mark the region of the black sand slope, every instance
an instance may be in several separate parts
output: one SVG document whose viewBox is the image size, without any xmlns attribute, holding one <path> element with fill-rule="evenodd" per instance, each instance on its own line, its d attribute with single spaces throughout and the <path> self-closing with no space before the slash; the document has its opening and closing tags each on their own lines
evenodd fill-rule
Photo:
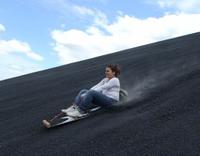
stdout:
<svg viewBox="0 0 200 156">
<path fill-rule="evenodd" d="M 184 155 L 200 155 L 200 33 L 196 33 L 190 35 L 143 46 L 75 63 L 6 80 L 0 82 L 0 155 L 5 156 L 11 155 L 16 156 L 35 156 L 54 155 L 91 156 L 95 155 L 100 156 L 106 155 L 111 156 L 122 156 L 131 155 L 138 156 L 157 155 L 161 156 Z M 101 80 L 104 76 L 104 72 L 105 66 L 110 63 L 118 63 L 122 66 L 121 86 L 129 92 L 129 100 L 122 105 L 109 110 L 102 110 L 87 118 L 77 122 L 48 130 L 44 128 L 41 123 L 42 119 L 53 115 L 61 109 L 71 105 L 74 98 L 79 91 L 84 88 L 89 88 Z"/>
</svg>

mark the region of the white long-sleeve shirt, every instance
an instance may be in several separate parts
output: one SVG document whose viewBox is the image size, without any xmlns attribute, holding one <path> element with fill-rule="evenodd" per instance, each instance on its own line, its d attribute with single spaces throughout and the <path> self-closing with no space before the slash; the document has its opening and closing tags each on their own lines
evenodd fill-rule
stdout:
<svg viewBox="0 0 200 156">
<path fill-rule="evenodd" d="M 120 82 L 118 78 L 116 77 L 111 78 L 113 79 L 105 78 L 103 79 L 97 84 L 91 88 L 89 89 L 92 89 L 102 93 L 103 94 L 118 101 L 119 101 L 119 96 L 120 86 Z"/>
</svg>

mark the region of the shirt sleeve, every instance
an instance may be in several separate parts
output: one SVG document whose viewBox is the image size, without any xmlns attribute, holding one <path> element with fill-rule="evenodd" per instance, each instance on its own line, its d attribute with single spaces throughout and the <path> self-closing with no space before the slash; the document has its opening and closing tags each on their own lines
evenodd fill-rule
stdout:
<svg viewBox="0 0 200 156">
<path fill-rule="evenodd" d="M 105 78 L 103 79 L 97 84 L 91 88 L 89 89 L 97 90 L 99 90 L 97 89 L 105 83 Z"/>
<path fill-rule="evenodd" d="M 98 83 L 101 85 L 99 85 L 94 88 L 91 89 L 93 89 L 102 92 L 100 91 L 111 89 L 109 88 L 118 87 L 120 85 L 119 82 L 119 80 L 115 78 L 114 78 L 110 80 L 106 83 Z"/>
</svg>

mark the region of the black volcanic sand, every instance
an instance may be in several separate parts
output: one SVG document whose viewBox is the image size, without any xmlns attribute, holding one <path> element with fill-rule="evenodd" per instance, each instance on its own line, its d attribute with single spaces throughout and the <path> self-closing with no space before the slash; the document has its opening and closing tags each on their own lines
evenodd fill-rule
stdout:
<svg viewBox="0 0 200 156">
<path fill-rule="evenodd" d="M 5 156 L 38 156 L 42 155 L 89 156 L 97 155 L 120 156 L 131 155 L 138 156 L 157 155 L 161 156 L 184 155 L 200 155 L 200 47 L 200 33 L 197 33 L 185 36 L 134 48 L 62 66 L 2 81 L 0 81 L 0 155 Z M 111 109 L 103 109 L 85 119 L 66 125 L 51 129 L 45 129 L 41 123 L 42 119 L 50 117 L 57 113 L 63 108 L 70 106 L 73 100 L 80 90 L 85 88 L 88 89 L 100 81 L 104 76 L 105 66 L 110 63 L 117 63 L 121 65 L 122 73 L 119 78 L 121 83 L 121 87 L 125 89 L 129 92 L 129 101 Z"/>
</svg>

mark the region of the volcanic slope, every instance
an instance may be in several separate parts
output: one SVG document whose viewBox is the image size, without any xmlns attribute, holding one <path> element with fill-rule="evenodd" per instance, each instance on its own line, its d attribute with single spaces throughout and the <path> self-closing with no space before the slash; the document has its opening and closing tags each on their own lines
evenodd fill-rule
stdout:
<svg viewBox="0 0 200 156">
<path fill-rule="evenodd" d="M 121 156 L 128 155 L 140 156 L 147 155 L 200 155 L 200 47 L 200 33 L 196 33 L 184 36 L 129 49 L 106 55 L 50 69 L 0 81 L 0 155 L 5 156 L 11 155 L 15 156 L 64 155 L 82 156 L 95 155 Z M 60 109 L 70 106 L 78 92 L 82 89 L 88 89 L 105 77 L 104 72 L 106 65 L 111 63 L 116 63 L 121 65 L 122 72 L 119 78 L 121 83 L 121 88 L 127 90 L 129 94 L 128 101 L 113 109 L 103 109 L 85 119 L 66 125 L 51 129 L 45 129 L 41 123 L 42 119 L 52 116 L 60 111 Z"/>
</svg>

